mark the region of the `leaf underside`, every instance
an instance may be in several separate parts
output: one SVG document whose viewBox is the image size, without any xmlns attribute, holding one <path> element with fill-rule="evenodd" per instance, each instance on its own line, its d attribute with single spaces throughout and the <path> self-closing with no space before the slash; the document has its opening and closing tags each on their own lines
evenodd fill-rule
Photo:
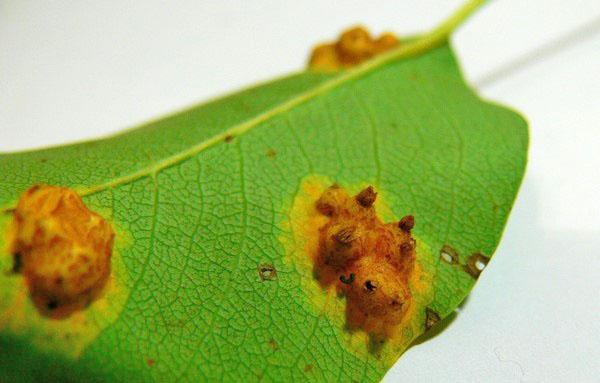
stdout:
<svg viewBox="0 0 600 383">
<path fill-rule="evenodd" d="M 249 381 L 257 380 L 378 381 L 407 345 L 394 349 L 386 359 L 368 350 L 367 344 L 349 345 L 347 330 L 326 307 L 319 307 L 305 287 L 314 276 L 291 260 L 281 239 L 293 236 L 288 223 L 293 202 L 306 178 L 317 177 L 354 188 L 371 183 L 385 198 L 389 210 L 397 217 L 410 213 L 416 217 L 415 236 L 429 251 L 421 257 L 434 272 L 429 308 L 444 317 L 453 311 L 477 281 L 461 267 L 440 261 L 439 251 L 445 244 L 456 250 L 462 265 L 473 252 L 491 256 L 496 248 L 524 172 L 528 141 L 527 124 L 517 113 L 481 100 L 464 82 L 449 45 L 419 56 L 385 65 L 289 108 L 276 108 L 334 78 L 337 74 L 300 73 L 195 107 L 107 139 L 35 151 L 0 155 L 0 206 L 10 208 L 26 188 L 39 182 L 77 188 L 88 206 L 113 222 L 117 232 L 113 270 L 116 277 L 110 292 L 67 325 L 38 316 L 28 299 L 23 299 L 23 278 L 5 273 L 13 263 L 3 244 L 0 266 L 0 377 L 28 380 L 66 379 L 92 381 L 116 380 Z M 276 280 L 262 281 L 256 267 L 261 264 L 272 264 L 278 272 Z M 249 121 L 254 121 L 241 135 L 227 136 Z M 7 226 L 9 215 L 0 218 L 1 227 Z"/>
</svg>

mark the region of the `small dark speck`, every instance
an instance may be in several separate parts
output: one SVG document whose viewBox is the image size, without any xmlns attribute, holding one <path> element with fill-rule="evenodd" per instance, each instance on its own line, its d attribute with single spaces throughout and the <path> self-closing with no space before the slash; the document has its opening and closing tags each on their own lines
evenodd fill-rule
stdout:
<svg viewBox="0 0 600 383">
<path fill-rule="evenodd" d="M 270 347 L 271 347 L 273 351 L 276 351 L 278 349 L 278 345 L 276 341 L 275 340 L 271 338 L 268 343 Z"/>
<path fill-rule="evenodd" d="M 147 363 L 148 367 L 152 367 L 155 363 L 155 360 L 150 358 L 148 360 L 147 358 Z"/>
<path fill-rule="evenodd" d="M 267 281 L 273 280 L 277 278 L 277 272 L 274 266 L 270 264 L 259 264 L 258 269 L 259 275 L 262 281 L 269 280 Z"/>
<path fill-rule="evenodd" d="M 309 372 L 313 369 L 313 365 L 311 364 L 307 364 L 304 369 L 305 372 Z"/>
<path fill-rule="evenodd" d="M 39 162 L 43 163 L 47 162 L 47 159 L 45 158 L 43 158 L 39 160 L 41 161 Z"/>
<path fill-rule="evenodd" d="M 224 141 L 228 143 L 232 141 L 234 138 L 234 136 L 230 134 L 229 134 L 225 136 Z"/>
<path fill-rule="evenodd" d="M 273 149 L 269 149 L 266 151 L 266 155 L 271 158 L 274 158 L 277 154 L 275 150 Z"/>
<path fill-rule="evenodd" d="M 58 306 L 58 301 L 54 300 L 49 300 L 46 306 L 48 310 L 53 310 L 57 308 Z"/>
<path fill-rule="evenodd" d="M 435 311 L 427 307 L 426 310 L 425 326 L 426 330 L 428 330 L 437 324 L 441 319 L 440 315 Z"/>
<path fill-rule="evenodd" d="M 342 283 L 347 284 L 352 284 L 355 278 L 355 274 L 354 273 L 350 273 L 349 277 L 347 278 L 346 279 L 345 275 L 340 275 L 340 277 L 339 278 Z"/>
<path fill-rule="evenodd" d="M 18 273 L 21 271 L 22 267 L 22 255 L 19 253 L 15 253 L 13 256 L 13 263 L 12 272 L 14 273 Z"/>
<path fill-rule="evenodd" d="M 367 280 L 364 285 L 366 290 L 370 293 L 374 293 L 377 288 L 377 284 L 374 282 L 370 280 Z"/>
</svg>

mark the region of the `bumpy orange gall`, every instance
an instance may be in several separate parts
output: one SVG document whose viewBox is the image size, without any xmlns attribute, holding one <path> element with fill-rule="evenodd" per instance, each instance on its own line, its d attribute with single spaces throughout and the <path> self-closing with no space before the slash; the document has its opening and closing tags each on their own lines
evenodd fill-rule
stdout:
<svg viewBox="0 0 600 383">
<path fill-rule="evenodd" d="M 354 27 L 342 33 L 336 45 L 336 50 L 342 62 L 353 64 L 355 64 L 370 58 L 374 53 L 374 43 L 368 31 L 361 27 Z"/>
<path fill-rule="evenodd" d="M 65 316 L 76 310 L 84 307 L 97 297 L 110 275 L 110 263 L 114 237 L 114 233 L 109 223 L 98 214 L 89 210 L 80 197 L 72 190 L 56 186 L 38 185 L 32 187 L 22 195 L 13 213 L 13 222 L 9 234 L 9 245 L 15 259 L 16 270 L 22 273 L 29 289 L 32 300 L 41 313 L 55 317 Z"/>
<path fill-rule="evenodd" d="M 416 243 L 410 232 L 414 225 L 414 216 L 406 216 L 399 222 L 384 224 L 376 214 L 374 204 L 377 194 L 373 187 L 369 186 L 352 198 L 342 187 L 335 185 L 326 190 L 315 203 L 316 210 L 329 218 L 319 230 L 319 245 L 314 267 L 320 283 L 324 286 L 334 286 L 346 296 L 346 305 L 347 320 L 351 327 L 360 328 L 372 334 L 385 337 L 393 333 L 393 328 L 401 322 L 410 307 L 412 298 L 409 286 L 409 281 L 415 266 L 416 252 Z"/>
<path fill-rule="evenodd" d="M 365 28 L 358 26 L 344 31 L 340 36 L 337 42 L 322 44 L 315 47 L 312 52 L 309 62 L 309 68 L 313 70 L 322 71 L 333 71 L 354 66 L 366 61 L 375 56 L 394 48 L 399 44 L 399 40 L 392 33 L 384 33 L 378 38 L 373 38 Z"/>
</svg>

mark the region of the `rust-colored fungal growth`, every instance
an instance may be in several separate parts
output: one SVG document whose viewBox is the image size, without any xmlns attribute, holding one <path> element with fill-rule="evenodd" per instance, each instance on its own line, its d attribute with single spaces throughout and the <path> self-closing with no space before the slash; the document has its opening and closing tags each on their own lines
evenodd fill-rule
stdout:
<svg viewBox="0 0 600 383">
<path fill-rule="evenodd" d="M 378 38 L 373 38 L 365 28 L 358 26 L 350 29 L 342 33 L 337 42 L 322 44 L 315 47 L 311 55 L 309 63 L 309 68 L 314 70 L 327 71 L 333 71 L 354 66 L 366 61 L 375 56 L 391 49 L 397 46 L 399 42 L 396 36 L 390 33 L 384 33 Z"/>
<path fill-rule="evenodd" d="M 374 205 L 377 195 L 374 189 L 369 186 L 353 197 L 337 185 L 332 185 L 320 196 L 315 205 L 318 212 L 328 217 L 327 221 L 319 230 L 319 243 L 314 266 L 315 274 L 323 287 L 334 286 L 346 296 L 346 315 L 350 328 L 360 328 L 373 335 L 386 337 L 391 335 L 394 327 L 400 323 L 410 307 L 412 298 L 409 286 L 409 280 L 415 266 L 415 241 L 410 233 L 414 225 L 414 217 L 407 216 L 394 223 L 383 223 L 377 216 Z"/>
<path fill-rule="evenodd" d="M 106 282 L 110 273 L 110 264 L 114 235 L 111 225 L 99 215 L 89 210 L 78 195 L 70 189 L 55 186 L 37 185 L 27 190 L 21 197 L 13 213 L 13 222 L 9 234 L 9 245 L 19 272 L 23 274 L 32 299 L 38 309 L 42 314 L 55 318 L 65 317 L 90 303 L 99 293 Z"/>
</svg>

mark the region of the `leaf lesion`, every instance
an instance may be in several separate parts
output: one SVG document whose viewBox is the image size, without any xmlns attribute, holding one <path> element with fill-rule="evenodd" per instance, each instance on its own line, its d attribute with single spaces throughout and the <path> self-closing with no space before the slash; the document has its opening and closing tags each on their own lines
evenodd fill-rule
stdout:
<svg viewBox="0 0 600 383">
<path fill-rule="evenodd" d="M 115 234 L 110 224 L 98 214 L 88 209 L 80 197 L 70 189 L 47 185 L 34 185 L 23 194 L 12 214 L 12 224 L 8 231 L 8 244 L 14 260 L 13 271 L 23 274 L 32 299 L 41 314 L 56 318 L 63 318 L 85 307 L 98 297 L 110 275 L 113 243 Z"/>
<path fill-rule="evenodd" d="M 318 45 L 312 51 L 309 62 L 309 69 L 319 71 L 334 71 L 355 66 L 372 58 L 377 55 L 395 48 L 399 45 L 399 39 L 393 34 L 389 32 L 384 33 L 377 37 L 373 37 L 365 27 L 361 26 L 355 26 L 344 31 L 339 37 L 337 41 Z"/>
<path fill-rule="evenodd" d="M 419 250 L 412 232 L 415 225 L 414 217 L 406 216 L 402 219 L 385 223 L 376 211 L 376 205 L 388 212 L 374 187 L 364 188 L 353 194 L 336 184 L 328 188 L 320 177 L 308 177 L 302 184 L 291 209 L 289 225 L 294 235 L 294 243 L 284 242 L 286 252 L 293 256 L 292 261 L 311 277 L 302 284 L 305 293 L 315 305 L 315 311 L 324 312 L 339 328 L 349 348 L 363 357 L 374 354 L 385 363 L 393 361 L 425 327 L 425 307 L 433 300 L 432 268 L 427 264 L 422 264 L 424 258 L 431 257 L 426 245 L 422 245 Z"/>
<path fill-rule="evenodd" d="M 317 211 L 328 218 L 327 222 L 318 229 L 319 244 L 314 255 L 314 272 L 323 287 L 334 287 L 346 297 L 346 316 L 349 328 L 362 330 L 377 337 L 389 338 L 407 313 L 412 301 L 409 282 L 414 270 L 415 260 L 416 242 L 411 234 L 414 223 L 414 217 L 406 216 L 399 222 L 384 224 L 377 215 L 374 204 L 378 194 L 372 186 L 368 186 L 354 196 L 350 196 L 344 189 L 336 184 L 326 189 L 315 203 Z"/>
</svg>

